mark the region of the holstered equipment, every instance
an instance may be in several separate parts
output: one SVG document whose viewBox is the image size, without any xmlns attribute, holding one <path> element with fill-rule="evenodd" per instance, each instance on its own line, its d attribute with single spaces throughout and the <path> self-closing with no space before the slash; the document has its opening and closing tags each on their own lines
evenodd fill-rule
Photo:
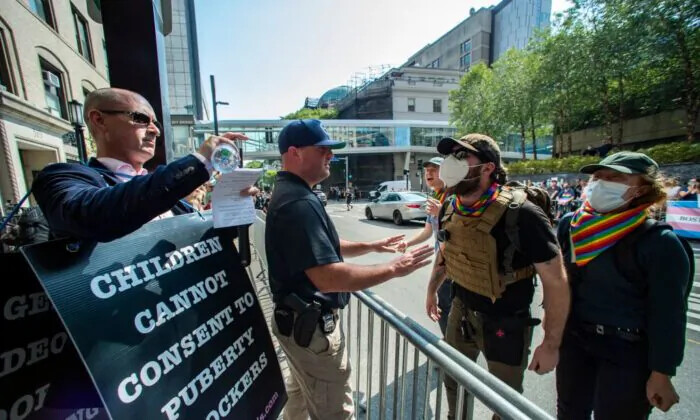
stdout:
<svg viewBox="0 0 700 420">
<path fill-rule="evenodd" d="M 446 265 L 447 277 L 465 289 L 487 297 L 494 301 L 501 296 L 507 286 L 520 280 L 531 278 L 535 273 L 534 267 L 530 266 L 514 271 L 512 267 L 513 257 L 519 245 L 517 218 L 519 209 L 528 196 L 522 191 L 504 188 L 480 217 L 467 217 L 455 213 L 451 205 L 447 204 L 440 222 L 446 238 L 444 254 Z M 510 244 L 504 251 L 502 266 L 499 263 L 496 241 L 491 234 L 492 229 L 505 214 L 506 219 L 505 228 Z"/>
<path fill-rule="evenodd" d="M 295 293 L 291 293 L 282 300 L 282 304 L 278 305 L 275 309 L 275 319 L 279 330 L 282 335 L 288 336 L 293 333 L 295 342 L 301 347 L 307 348 L 311 341 L 317 326 L 326 334 L 332 333 L 335 329 L 338 319 L 337 315 L 330 311 L 323 311 L 322 305 L 318 302 L 314 301 L 306 301 L 301 298 Z"/>
</svg>

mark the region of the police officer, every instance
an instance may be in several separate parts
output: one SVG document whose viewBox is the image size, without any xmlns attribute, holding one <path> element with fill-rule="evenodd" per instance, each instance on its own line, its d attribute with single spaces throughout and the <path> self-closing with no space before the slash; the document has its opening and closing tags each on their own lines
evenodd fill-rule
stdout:
<svg viewBox="0 0 700 420">
<path fill-rule="evenodd" d="M 438 217 L 440 209 L 449 194 L 444 182 L 439 177 L 440 166 L 444 159 L 441 157 L 434 157 L 423 163 L 424 173 L 424 177 L 426 184 L 432 191 L 432 197 L 427 199 L 426 208 L 427 218 L 423 229 L 416 235 L 407 241 L 400 242 L 398 248 L 399 252 L 404 252 L 406 248 L 420 243 L 433 236 L 435 243 L 435 251 L 438 252 L 439 248 L 439 243 L 437 240 L 437 233 L 439 229 L 439 221 Z M 444 337 L 447 325 L 447 314 L 449 314 L 451 302 L 451 281 L 445 280 L 438 291 L 439 302 L 441 313 L 445 315 L 439 319 L 439 326 Z"/>
<path fill-rule="evenodd" d="M 339 239 L 333 223 L 311 188 L 329 176 L 332 150 L 344 147 L 345 143 L 331 140 L 319 120 L 296 120 L 285 126 L 279 134 L 279 146 L 284 170 L 278 173 L 266 220 L 266 250 L 269 264 L 270 284 L 275 304 L 273 330 L 287 358 L 291 371 L 286 385 L 289 397 L 284 414 L 285 419 L 353 419 L 352 393 L 349 379 L 351 370 L 343 334 L 338 324 L 338 310 L 347 305 L 351 292 L 374 286 L 395 277 L 404 276 L 429 263 L 428 259 L 433 253 L 433 247 L 428 245 L 417 248 L 388 263 L 368 266 L 346 263 L 342 259 L 372 252 L 394 252 L 403 235 L 367 243 L 350 242 Z"/>
<path fill-rule="evenodd" d="M 572 305 L 561 348 L 561 359 L 557 369 L 558 417 L 567 420 L 590 419 L 593 411 L 596 419 L 647 419 L 653 406 L 665 411 L 680 400 L 670 380 L 683 358 L 686 322 L 686 289 L 691 278 L 690 261 L 683 244 L 668 225 L 658 224 L 648 220 L 648 209 L 653 203 L 664 200 L 665 194 L 656 162 L 644 154 L 632 152 L 620 152 L 604 158 L 600 163 L 583 167 L 580 172 L 591 174 L 583 205 L 560 221 L 558 232 L 572 288 Z"/>
<path fill-rule="evenodd" d="M 522 384 L 532 336 L 532 327 L 539 321 L 531 319 L 530 310 L 534 292 L 534 275 L 539 273 L 544 289 L 545 337 L 534 353 L 529 369 L 541 374 L 552 371 L 557 366 L 560 342 L 569 307 L 569 291 L 558 244 L 548 218 L 542 209 L 528 199 L 525 190 L 504 187 L 505 177 L 498 145 L 490 137 L 479 134 L 470 134 L 459 139 L 443 138 L 438 145 L 438 152 L 447 156 L 440 167 L 440 176 L 448 188 L 454 187 L 454 195 L 441 209 L 439 240 L 443 241 L 443 252 L 437 257 L 428 287 L 426 309 L 429 316 L 436 322 L 441 316 L 437 291 L 446 276 L 452 280 L 454 296 L 448 319 L 446 341 L 474 361 L 483 352 L 490 372 L 516 390 L 522 392 Z M 454 418 L 457 386 L 453 378 L 446 378 L 449 418 Z"/>
</svg>

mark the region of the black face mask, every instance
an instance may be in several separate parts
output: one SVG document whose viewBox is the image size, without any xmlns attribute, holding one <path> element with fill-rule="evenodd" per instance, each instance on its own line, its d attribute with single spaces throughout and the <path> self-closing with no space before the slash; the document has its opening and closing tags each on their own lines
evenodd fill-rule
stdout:
<svg viewBox="0 0 700 420">
<path fill-rule="evenodd" d="M 466 178 L 458 183 L 455 187 L 455 193 L 458 195 L 467 195 L 472 193 L 478 190 L 480 184 L 481 176 L 480 170 L 481 166 L 470 168 Z"/>
</svg>

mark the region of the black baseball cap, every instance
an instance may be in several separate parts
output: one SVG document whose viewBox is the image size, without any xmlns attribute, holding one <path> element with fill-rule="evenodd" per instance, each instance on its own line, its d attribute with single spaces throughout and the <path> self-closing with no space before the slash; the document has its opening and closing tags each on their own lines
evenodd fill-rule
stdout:
<svg viewBox="0 0 700 420">
<path fill-rule="evenodd" d="M 452 154 L 456 144 L 474 153 L 483 162 L 494 162 L 498 168 L 502 166 L 499 146 L 491 137 L 481 134 L 475 133 L 465 135 L 459 139 L 455 139 L 450 137 L 445 137 L 438 143 L 437 148 L 438 152 L 443 155 L 447 155 Z"/>
<path fill-rule="evenodd" d="M 292 121 L 285 126 L 281 131 L 278 137 L 279 150 L 281 154 L 285 154 L 290 146 L 300 147 L 311 146 L 326 146 L 332 149 L 339 149 L 345 147 L 346 143 L 341 141 L 336 141 L 331 139 L 319 120 L 313 119 L 306 119 Z"/>
<path fill-rule="evenodd" d="M 597 164 L 586 165 L 579 170 L 582 173 L 590 174 L 601 169 L 611 169 L 626 174 L 649 174 L 659 169 L 658 164 L 648 156 L 642 153 L 627 151 L 622 151 L 606 157 Z"/>
</svg>

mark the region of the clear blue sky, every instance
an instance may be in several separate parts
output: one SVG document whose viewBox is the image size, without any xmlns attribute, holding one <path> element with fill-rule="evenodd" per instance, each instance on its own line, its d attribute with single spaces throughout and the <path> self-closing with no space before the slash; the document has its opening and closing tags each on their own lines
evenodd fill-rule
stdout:
<svg viewBox="0 0 700 420">
<path fill-rule="evenodd" d="M 497 4 L 499 0 L 352 0 L 198 0 L 196 8 L 201 76 L 205 97 L 211 101 L 209 75 L 215 74 L 218 99 L 232 105 L 219 107 L 219 119 L 274 119 L 301 108 L 306 97 L 318 97 L 330 88 L 345 84 L 355 72 L 367 72 L 368 67 L 384 64 L 399 65 L 425 45 L 434 41 L 467 17 L 472 6 L 477 9 Z M 571 3 L 566 0 L 553 0 L 553 13 L 566 9 Z"/>
</svg>

